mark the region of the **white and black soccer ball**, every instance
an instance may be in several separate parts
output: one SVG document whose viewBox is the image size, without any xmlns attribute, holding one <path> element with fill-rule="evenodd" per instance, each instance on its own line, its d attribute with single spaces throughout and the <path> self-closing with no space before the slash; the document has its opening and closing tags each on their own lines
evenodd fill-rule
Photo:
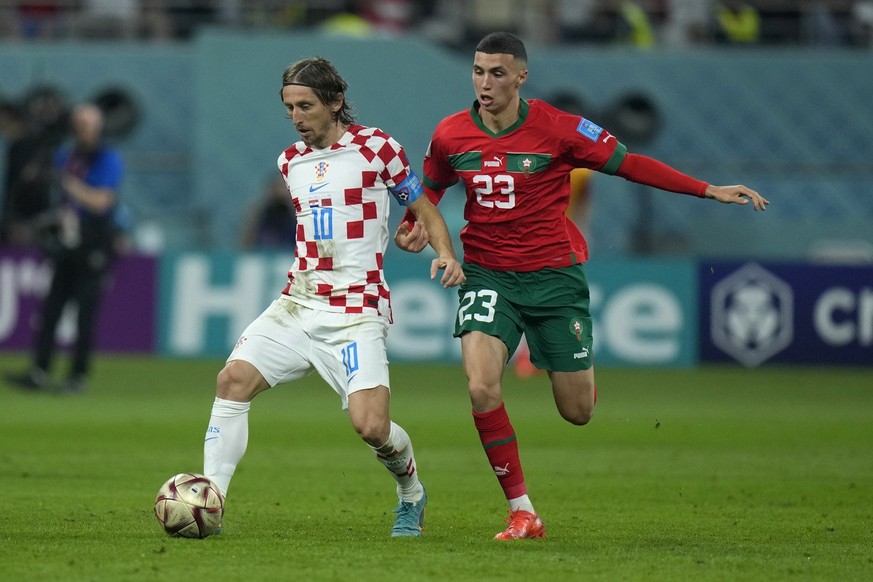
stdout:
<svg viewBox="0 0 873 582">
<path fill-rule="evenodd" d="M 182 473 L 173 476 L 162 485 L 155 500 L 155 515 L 167 534 L 174 537 L 205 538 L 215 533 L 219 530 L 222 521 L 224 500 L 216 484 L 204 475 L 195 473 Z"/>
</svg>

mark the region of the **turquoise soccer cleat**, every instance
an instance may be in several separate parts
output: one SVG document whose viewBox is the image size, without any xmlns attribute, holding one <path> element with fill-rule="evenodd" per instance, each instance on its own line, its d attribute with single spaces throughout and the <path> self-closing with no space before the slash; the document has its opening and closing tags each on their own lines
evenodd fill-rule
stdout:
<svg viewBox="0 0 873 582">
<path fill-rule="evenodd" d="M 425 512 L 425 508 L 427 501 L 427 496 L 426 491 L 422 485 L 423 492 L 423 496 L 418 502 L 414 503 L 401 500 L 396 508 L 393 510 L 396 515 L 395 522 L 391 533 L 392 537 L 420 537 L 424 526 Z"/>
</svg>

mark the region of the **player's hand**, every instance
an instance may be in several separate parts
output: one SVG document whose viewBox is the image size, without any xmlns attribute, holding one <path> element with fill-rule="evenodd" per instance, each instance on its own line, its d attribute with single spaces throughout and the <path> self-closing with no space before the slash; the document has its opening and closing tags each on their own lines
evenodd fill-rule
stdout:
<svg viewBox="0 0 873 582">
<path fill-rule="evenodd" d="M 735 203 L 744 205 L 751 201 L 756 211 L 759 210 L 764 211 L 769 203 L 767 199 L 763 198 L 759 193 L 743 185 L 717 186 L 709 185 L 706 190 L 705 194 L 707 198 L 711 198 L 723 203 Z"/>
<path fill-rule="evenodd" d="M 439 270 L 444 270 L 443 276 L 441 277 L 440 282 L 446 288 L 462 284 L 466 281 L 466 277 L 464 273 L 460 262 L 453 258 L 446 258 L 438 257 L 432 261 L 430 275 L 434 280 Z"/>
<path fill-rule="evenodd" d="M 394 237 L 395 244 L 404 251 L 418 253 L 426 247 L 429 241 L 429 235 L 422 221 L 416 221 L 410 231 L 409 227 L 409 223 L 405 221 L 401 222 L 396 231 Z"/>
</svg>

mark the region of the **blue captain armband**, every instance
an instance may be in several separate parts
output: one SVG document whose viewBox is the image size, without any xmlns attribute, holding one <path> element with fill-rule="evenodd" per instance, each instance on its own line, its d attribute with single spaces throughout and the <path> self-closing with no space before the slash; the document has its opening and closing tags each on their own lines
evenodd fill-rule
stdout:
<svg viewBox="0 0 873 582">
<path fill-rule="evenodd" d="M 423 187 L 421 181 L 411 169 L 406 179 L 399 184 L 389 189 L 389 190 L 395 198 L 402 206 L 406 206 L 418 199 L 423 193 Z"/>
</svg>

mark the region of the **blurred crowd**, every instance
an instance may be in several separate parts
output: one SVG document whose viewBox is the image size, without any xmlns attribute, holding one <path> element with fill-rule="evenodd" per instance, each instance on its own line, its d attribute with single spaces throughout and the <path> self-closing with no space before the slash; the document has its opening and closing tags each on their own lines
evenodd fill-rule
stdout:
<svg viewBox="0 0 873 582">
<path fill-rule="evenodd" d="M 858 47 L 873 47 L 873 0 L 0 0 L 0 38 L 27 41 L 66 39 L 184 41 L 205 25 L 264 30 L 317 30 L 352 35 L 418 34 L 451 47 L 465 50 L 485 33 L 494 30 L 510 30 L 535 43 L 625 44 L 642 48 L 692 46 L 706 44 L 816 45 Z"/>
</svg>

